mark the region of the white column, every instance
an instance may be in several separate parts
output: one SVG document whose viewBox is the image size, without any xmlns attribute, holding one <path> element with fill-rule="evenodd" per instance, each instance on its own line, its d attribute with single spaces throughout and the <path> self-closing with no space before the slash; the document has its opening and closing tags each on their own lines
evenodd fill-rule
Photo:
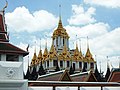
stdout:
<svg viewBox="0 0 120 90">
<path fill-rule="evenodd" d="M 63 48 L 63 37 L 61 37 L 61 45 Z"/>
<path fill-rule="evenodd" d="M 60 36 L 58 36 L 58 49 L 60 46 Z"/>
<path fill-rule="evenodd" d="M 6 54 L 1 54 L 1 61 L 6 61 Z"/>
<path fill-rule="evenodd" d="M 49 65 L 50 68 L 53 67 L 53 60 L 50 60 L 50 67 Z"/>
<path fill-rule="evenodd" d="M 90 70 L 90 64 L 91 63 L 87 62 L 87 67 L 88 65 L 87 70 Z"/>
<path fill-rule="evenodd" d="M 60 60 L 58 60 L 58 65 L 60 68 Z"/>
<path fill-rule="evenodd" d="M 79 62 L 76 62 L 76 69 L 79 69 Z"/>
</svg>

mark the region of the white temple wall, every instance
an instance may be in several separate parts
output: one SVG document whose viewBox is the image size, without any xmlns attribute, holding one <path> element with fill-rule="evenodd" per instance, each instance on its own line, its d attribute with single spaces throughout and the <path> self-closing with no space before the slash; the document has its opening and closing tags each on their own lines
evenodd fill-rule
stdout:
<svg viewBox="0 0 120 90">
<path fill-rule="evenodd" d="M 53 67 L 53 60 L 50 60 L 49 63 L 49 67 Z"/>
<path fill-rule="evenodd" d="M 87 70 L 91 69 L 90 68 L 90 63 L 88 61 L 87 66 Z"/>
<path fill-rule="evenodd" d="M 79 62 L 76 62 L 76 69 L 79 69 Z"/>
</svg>

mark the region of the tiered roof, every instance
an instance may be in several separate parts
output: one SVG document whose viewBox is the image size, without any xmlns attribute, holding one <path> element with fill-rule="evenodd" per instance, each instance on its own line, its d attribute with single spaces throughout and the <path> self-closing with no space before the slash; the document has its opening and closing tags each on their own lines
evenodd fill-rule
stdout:
<svg viewBox="0 0 120 90">
<path fill-rule="evenodd" d="M 87 43 L 87 51 L 85 55 L 84 62 L 95 62 L 93 57 L 90 51 L 88 41 Z"/>
<path fill-rule="evenodd" d="M 53 32 L 53 34 L 52 38 L 54 38 L 58 36 L 65 37 L 65 38 L 69 38 L 69 35 L 67 33 L 65 28 L 63 28 L 61 17 L 60 16 L 59 21 L 57 29 Z"/>
<path fill-rule="evenodd" d="M 71 60 L 71 57 L 67 47 L 66 44 L 65 44 L 62 51 L 59 55 L 58 58 L 59 56 L 59 60 Z"/>
<path fill-rule="evenodd" d="M 48 55 L 47 43 L 46 41 L 46 44 L 43 55 L 43 61 L 45 61 Z"/>
<path fill-rule="evenodd" d="M 48 59 L 52 59 L 58 57 L 56 50 L 52 41 L 52 46 L 51 47 L 48 55 Z"/>
<path fill-rule="evenodd" d="M 31 66 L 33 66 L 37 64 L 38 64 L 37 59 L 36 51 L 35 51 L 31 62 Z"/>
<path fill-rule="evenodd" d="M 74 54 L 72 58 L 72 60 L 79 61 L 83 61 L 83 56 L 81 51 L 81 49 L 79 53 L 78 44 L 76 42 L 76 49 L 74 50 Z"/>
<path fill-rule="evenodd" d="M 0 11 L 0 53 L 2 53 L 3 55 L 3 53 L 7 54 L 11 54 L 18 55 L 16 54 L 21 55 L 25 56 L 28 55 L 28 52 L 21 49 L 15 46 L 10 43 L 9 42 L 9 35 L 7 33 L 7 27 L 5 23 L 4 10 L 3 8 L 3 11 Z M 7 7 L 6 5 L 5 9 Z"/>
</svg>

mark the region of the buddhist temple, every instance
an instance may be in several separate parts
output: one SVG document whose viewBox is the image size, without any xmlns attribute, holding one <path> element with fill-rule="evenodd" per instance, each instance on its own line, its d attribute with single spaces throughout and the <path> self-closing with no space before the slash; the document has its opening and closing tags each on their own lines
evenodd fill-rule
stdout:
<svg viewBox="0 0 120 90">
<path fill-rule="evenodd" d="M 50 50 L 48 50 L 47 45 L 47 41 L 45 47 L 45 48 L 42 54 L 41 46 L 40 48 L 38 56 L 37 57 L 36 51 L 34 54 L 31 62 L 31 66 L 30 67 L 36 66 L 36 67 L 38 71 L 41 62 L 42 62 L 42 66 L 43 66 L 46 72 L 46 73 L 55 72 L 56 67 L 57 67 L 61 70 L 70 70 L 71 65 L 74 71 L 74 73 L 84 71 L 95 70 L 96 62 L 93 57 L 89 47 L 88 37 L 87 40 L 87 50 L 85 55 L 85 57 L 82 53 L 81 47 L 79 51 L 77 40 L 76 43 L 76 48 L 73 50 L 72 51 L 69 47 L 69 40 L 70 36 L 68 35 L 67 31 L 64 27 L 62 23 L 62 20 L 60 15 L 57 28 L 55 29 L 51 37 L 52 39 L 52 44 L 50 48 Z"/>
</svg>

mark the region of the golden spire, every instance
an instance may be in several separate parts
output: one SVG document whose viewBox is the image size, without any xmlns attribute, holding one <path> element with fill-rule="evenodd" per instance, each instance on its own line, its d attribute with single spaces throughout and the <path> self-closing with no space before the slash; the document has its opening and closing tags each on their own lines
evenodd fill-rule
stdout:
<svg viewBox="0 0 120 90">
<path fill-rule="evenodd" d="M 57 56 L 57 53 L 55 48 L 54 45 L 53 41 L 52 40 L 52 45 L 49 52 L 49 58 L 53 58 Z"/>
<path fill-rule="evenodd" d="M 87 51 L 85 57 L 85 59 L 89 62 L 94 62 L 94 60 L 90 51 L 89 47 L 88 36 L 87 37 Z"/>
<path fill-rule="evenodd" d="M 61 15 L 61 5 L 59 5 L 59 19 L 58 28 L 63 28 L 62 24 Z"/>
<path fill-rule="evenodd" d="M 37 62 L 37 57 L 36 52 L 36 48 L 35 46 L 35 51 L 32 59 L 31 66 L 35 65 Z"/>
<path fill-rule="evenodd" d="M 47 57 L 48 53 L 47 45 L 47 41 L 46 39 L 46 44 L 43 55 L 43 59 L 44 61 Z"/>
<path fill-rule="evenodd" d="M 79 55 L 82 60 L 83 58 L 83 57 L 81 49 L 81 40 L 79 39 L 80 50 Z"/>
<path fill-rule="evenodd" d="M 78 47 L 77 40 L 76 43 L 76 49 L 74 51 L 73 60 L 79 61 L 77 60 L 82 60 L 80 57 L 80 53 Z"/>
<path fill-rule="evenodd" d="M 37 63 L 39 64 L 42 60 L 42 55 L 41 44 L 41 38 L 40 40 L 40 50 L 38 55 L 38 59 Z"/>
<path fill-rule="evenodd" d="M 65 42 L 63 49 L 63 55 L 67 54 L 67 47 Z"/>
<path fill-rule="evenodd" d="M 52 40 L 52 45 L 50 49 L 50 53 L 51 55 L 54 51 L 54 44 Z"/>
<path fill-rule="evenodd" d="M 61 17 L 61 5 L 59 5 L 59 19 L 57 28 L 53 33 L 52 39 L 53 38 L 54 38 L 58 36 L 65 37 L 65 38 L 69 38 L 68 34 L 67 33 L 65 28 L 63 28 Z"/>
<path fill-rule="evenodd" d="M 70 54 L 66 45 L 66 44 L 65 42 L 62 53 L 58 56 L 63 60 L 70 60 L 71 58 L 70 59 Z"/>
</svg>

